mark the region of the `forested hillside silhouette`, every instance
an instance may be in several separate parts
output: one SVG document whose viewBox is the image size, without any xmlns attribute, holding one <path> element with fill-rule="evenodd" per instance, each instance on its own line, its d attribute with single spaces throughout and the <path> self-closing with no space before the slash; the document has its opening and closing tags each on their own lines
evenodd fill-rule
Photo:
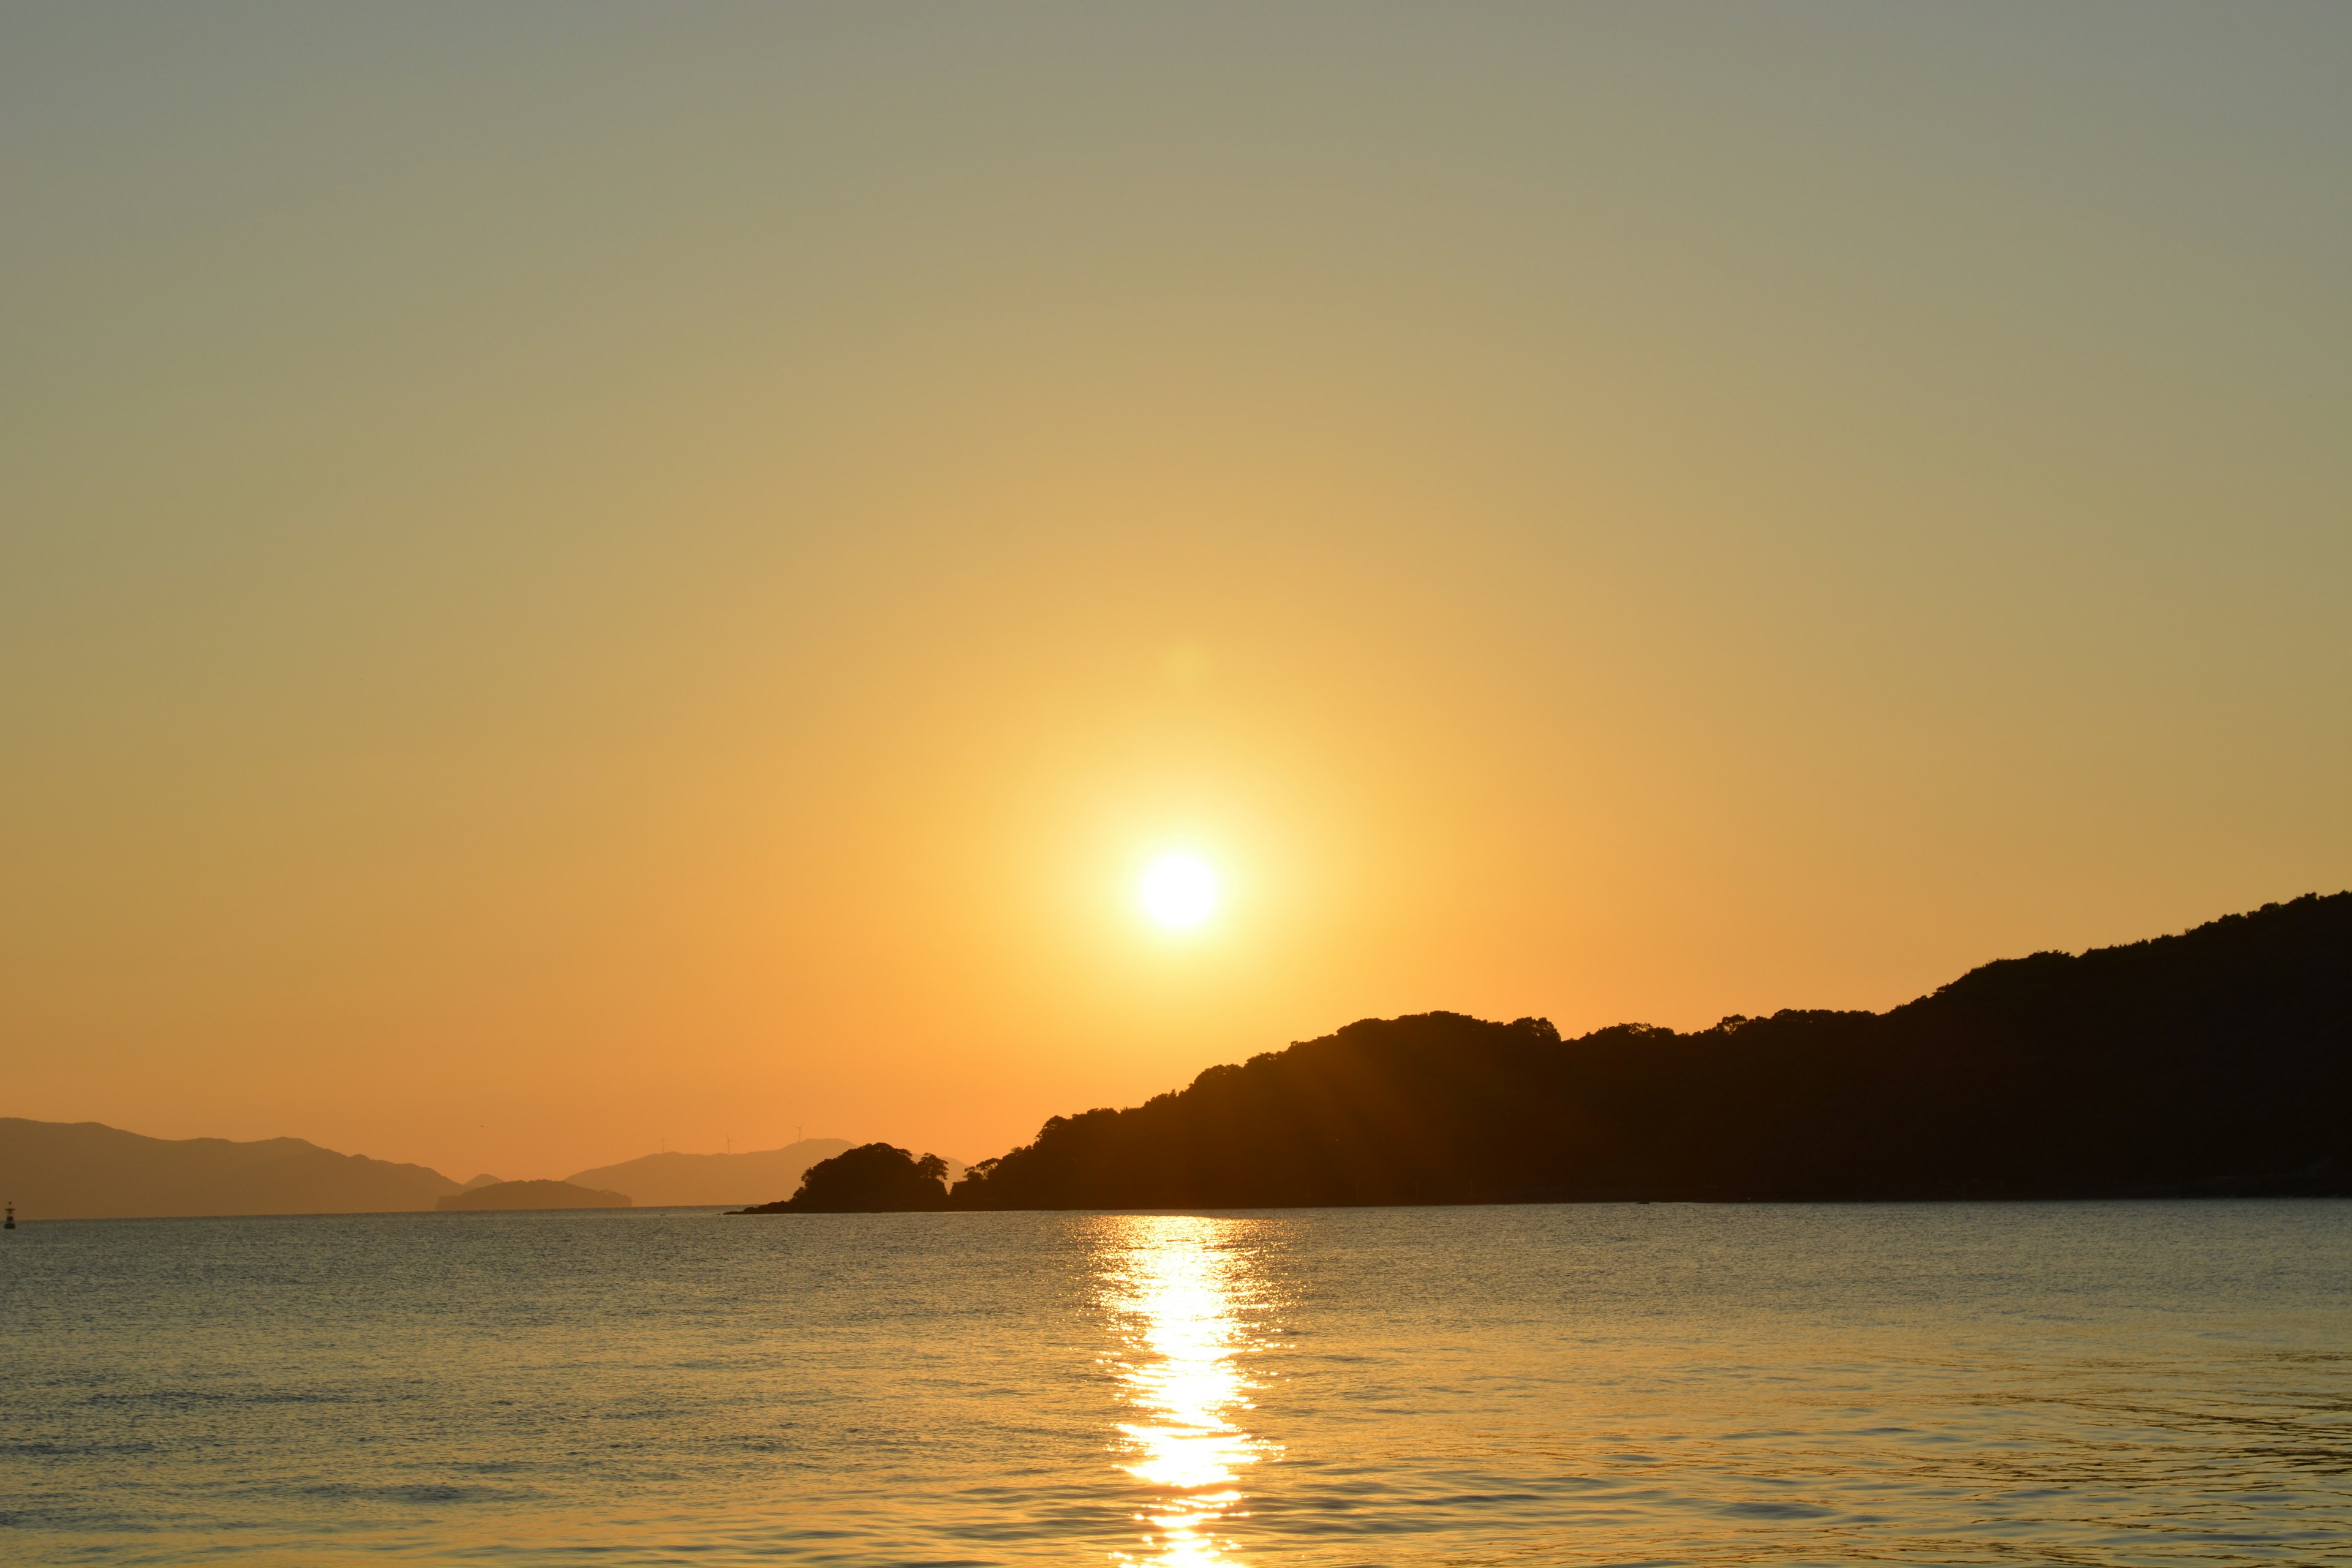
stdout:
<svg viewBox="0 0 2352 1568">
<path fill-rule="evenodd" d="M 1688 1033 L 1628 1024 L 1565 1041 L 1540 1018 L 1496 1024 L 1449 1013 L 1359 1022 L 1322 1038 L 1202 1072 L 1190 1087 L 1130 1109 L 1052 1118 L 1034 1142 L 974 1167 L 949 1199 L 954 1208 L 1207 1207 L 1627 1199 L 1761 1200 L 2352 1194 L 2352 894 L 2314 895 L 2133 945 L 1995 962 L 1890 1013 L 1787 1011 Z"/>
</svg>

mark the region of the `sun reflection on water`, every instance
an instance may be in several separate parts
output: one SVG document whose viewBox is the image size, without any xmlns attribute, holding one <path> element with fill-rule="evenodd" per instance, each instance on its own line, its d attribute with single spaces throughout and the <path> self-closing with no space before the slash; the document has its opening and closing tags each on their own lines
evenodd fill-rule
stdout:
<svg viewBox="0 0 2352 1568">
<path fill-rule="evenodd" d="M 1133 1418 L 1120 1424 L 1123 1469 L 1150 1491 L 1139 1521 L 1151 1531 L 1146 1552 L 1119 1560 L 1173 1568 L 1228 1568 L 1237 1561 L 1219 1527 L 1244 1515 L 1240 1472 L 1274 1450 L 1242 1426 L 1254 1384 L 1243 1359 L 1259 1348 L 1255 1318 L 1264 1303 L 1249 1242 L 1250 1222 L 1181 1216 L 1123 1216 L 1111 1222 L 1097 1248 L 1097 1271 L 1120 1345 L 1115 1365 Z"/>
</svg>

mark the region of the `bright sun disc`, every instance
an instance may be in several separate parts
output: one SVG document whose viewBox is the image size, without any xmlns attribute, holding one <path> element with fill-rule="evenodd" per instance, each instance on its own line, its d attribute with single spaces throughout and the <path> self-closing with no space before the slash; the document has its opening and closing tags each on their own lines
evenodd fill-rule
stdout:
<svg viewBox="0 0 2352 1568">
<path fill-rule="evenodd" d="M 1213 874 L 1201 859 L 1188 855 L 1168 855 L 1155 860 L 1146 871 L 1141 887 L 1142 901 L 1149 915 L 1160 925 L 1175 928 L 1198 925 L 1212 912 L 1217 897 Z"/>
</svg>

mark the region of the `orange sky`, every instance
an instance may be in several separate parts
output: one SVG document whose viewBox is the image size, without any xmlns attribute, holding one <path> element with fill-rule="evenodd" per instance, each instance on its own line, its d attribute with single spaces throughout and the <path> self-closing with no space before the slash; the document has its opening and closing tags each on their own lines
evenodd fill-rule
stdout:
<svg viewBox="0 0 2352 1568">
<path fill-rule="evenodd" d="M 1884 1007 L 1994 956 L 2134 939 L 2352 879 L 2352 95 L 2346 13 L 2078 7 L 2059 14 L 1650 9 L 511 7 L 12 11 L 0 17 L 0 174 L 7 375 L 0 378 L 0 1112 L 180 1135 L 295 1136 L 466 1174 L 549 1175 L 653 1151 L 872 1136 L 976 1160 L 1055 1113 L 1139 1098 L 1360 1016 L 1430 1009 L 1690 1026 L 1784 1005 Z M 1198 932 L 1153 930 L 1134 894 L 1149 855 L 1180 846 L 1217 867 L 1224 902 Z"/>
</svg>

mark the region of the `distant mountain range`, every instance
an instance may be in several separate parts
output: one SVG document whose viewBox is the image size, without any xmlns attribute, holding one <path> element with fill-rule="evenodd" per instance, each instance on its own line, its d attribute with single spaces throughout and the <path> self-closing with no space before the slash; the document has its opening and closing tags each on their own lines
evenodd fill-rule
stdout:
<svg viewBox="0 0 2352 1568">
<path fill-rule="evenodd" d="M 60 1123 L 0 1118 L 0 1193 L 27 1219 L 177 1216 L 295 1213 L 354 1213 L 431 1209 L 439 1197 L 460 1191 L 458 1184 L 426 1167 L 340 1153 L 293 1137 L 237 1142 L 215 1138 L 157 1140 L 93 1122 Z"/>
<path fill-rule="evenodd" d="M 1818 1200 L 2352 1194 L 2352 893 L 2307 897 L 2132 945 L 1995 962 L 1889 1013 L 1787 1011 L 1689 1033 L 1627 1024 L 1565 1041 L 1540 1018 L 1497 1024 L 1444 1012 L 1352 1024 L 1334 1035 L 1202 1072 L 1191 1086 L 1134 1108 L 1051 1119 L 1034 1142 L 975 1168 L 949 1200 L 955 1208 L 1176 1208 L 1631 1199 Z"/>
<path fill-rule="evenodd" d="M 444 1197 L 511 1184 L 486 1173 L 462 1184 L 428 1167 L 340 1153 L 293 1137 L 241 1142 L 212 1138 L 169 1140 L 148 1137 L 94 1122 L 63 1123 L 0 1117 L 0 1192 L 26 1219 L 94 1218 L 434 1211 Z M 663 1153 L 573 1174 L 568 1184 L 622 1196 L 639 1206 L 743 1205 L 793 1192 L 810 1165 L 852 1146 L 845 1140 L 812 1138 L 782 1149 L 731 1154 Z M 480 1206 L 532 1206 L 495 1203 Z"/>
</svg>

